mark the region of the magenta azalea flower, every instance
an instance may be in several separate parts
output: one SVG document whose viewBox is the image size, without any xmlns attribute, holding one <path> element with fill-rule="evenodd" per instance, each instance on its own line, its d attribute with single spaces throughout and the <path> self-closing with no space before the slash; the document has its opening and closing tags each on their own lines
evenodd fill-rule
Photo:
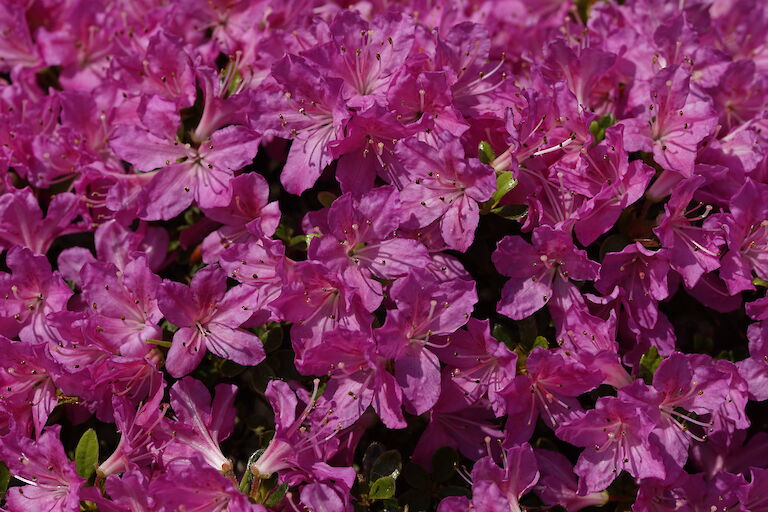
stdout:
<svg viewBox="0 0 768 512">
<path fill-rule="evenodd" d="M 64 512 L 75 512 L 79 510 L 80 492 L 86 480 L 77 475 L 74 462 L 69 461 L 59 438 L 60 426 L 53 426 L 46 429 L 35 441 L 22 435 L 11 434 L 3 437 L 3 442 L 0 446 L 0 456 L 14 477 L 26 485 L 12 487 L 8 492 L 7 503 L 11 510 L 60 510 Z"/>
<path fill-rule="evenodd" d="M 767 512 L 765 406 L 768 389 L 768 5 L 764 0 L 251 1 L 237 0 L 8 0 L 0 11 L 0 511 L 349 512 L 393 511 L 494 512 L 602 507 L 640 512 Z"/>
<path fill-rule="evenodd" d="M 500 312 L 511 318 L 519 320 L 528 316 L 544 306 L 558 290 L 569 286 L 570 279 L 582 280 L 595 278 L 600 266 L 587 258 L 586 254 L 575 247 L 569 234 L 546 227 L 540 227 L 534 232 L 531 245 L 519 237 L 506 237 L 500 241 L 497 249 L 493 254 L 493 262 L 501 273 L 510 277 L 504 287 L 501 300 L 498 305 Z"/>
<path fill-rule="evenodd" d="M 557 435 L 567 442 L 584 447 L 574 471 L 579 477 L 579 495 L 604 490 L 624 469 L 636 478 L 665 478 L 666 475 L 659 447 L 649 439 L 650 434 L 659 422 L 659 412 L 644 403 L 638 407 L 637 403 L 614 397 L 601 397 L 596 404 L 596 408 L 588 411 L 582 416 L 557 429 Z"/>
<path fill-rule="evenodd" d="M 263 360 L 264 354 L 261 342 L 258 337 L 238 327 L 250 317 L 253 308 L 249 306 L 253 293 L 249 287 L 242 285 L 226 291 L 226 276 L 223 271 L 214 267 L 207 267 L 197 272 L 189 288 L 177 282 L 164 281 L 158 291 L 158 304 L 165 317 L 180 329 L 175 333 L 166 366 L 170 372 L 178 377 L 184 376 L 195 368 L 208 350 L 220 357 L 245 365 L 255 365 Z"/>
<path fill-rule="evenodd" d="M 473 496 L 471 501 L 464 497 L 447 498 L 441 502 L 438 508 L 438 512 L 457 512 L 473 509 L 485 512 L 522 512 L 519 500 L 525 493 L 535 485 L 539 478 L 539 474 L 534 453 L 529 445 L 523 444 L 505 449 L 502 455 L 502 464 L 500 468 L 490 455 L 480 460 L 474 465 L 471 476 L 473 487 Z"/>
</svg>

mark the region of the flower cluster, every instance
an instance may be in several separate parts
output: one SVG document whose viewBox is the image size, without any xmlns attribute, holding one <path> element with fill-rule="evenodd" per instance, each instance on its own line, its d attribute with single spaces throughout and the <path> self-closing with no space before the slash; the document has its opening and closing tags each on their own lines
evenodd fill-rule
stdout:
<svg viewBox="0 0 768 512">
<path fill-rule="evenodd" d="M 6 510 L 308 511 L 409 510 L 504 512 L 559 506 L 571 511 L 614 503 L 637 512 L 675 510 L 765 511 L 768 490 L 766 419 L 768 390 L 768 114 L 768 5 L 760 0 L 515 0 L 277 1 L 267 0 L 11 0 L 0 3 L 0 482 Z"/>
</svg>

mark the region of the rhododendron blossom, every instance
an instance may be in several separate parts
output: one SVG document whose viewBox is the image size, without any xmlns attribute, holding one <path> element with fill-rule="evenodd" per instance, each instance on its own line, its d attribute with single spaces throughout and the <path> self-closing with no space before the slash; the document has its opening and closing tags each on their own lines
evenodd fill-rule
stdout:
<svg viewBox="0 0 768 512">
<path fill-rule="evenodd" d="M 768 380 L 768 3 L 762 0 L 300 0 L 67 0 L 4 0 L 0 6 L 0 510 L 86 512 L 543 512 L 549 510 L 764 512 L 768 509 L 768 435 L 765 431 Z"/>
</svg>

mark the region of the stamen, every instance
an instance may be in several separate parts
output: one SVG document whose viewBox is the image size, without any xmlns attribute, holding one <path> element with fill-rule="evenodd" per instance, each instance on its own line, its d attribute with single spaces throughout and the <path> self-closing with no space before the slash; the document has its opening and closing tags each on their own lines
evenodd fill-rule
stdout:
<svg viewBox="0 0 768 512">
<path fill-rule="evenodd" d="M 540 150 L 533 153 L 533 156 L 538 156 L 560 150 L 566 147 L 572 143 L 576 138 L 575 134 L 572 134 L 569 138 L 558 144 L 551 147 Z"/>
</svg>

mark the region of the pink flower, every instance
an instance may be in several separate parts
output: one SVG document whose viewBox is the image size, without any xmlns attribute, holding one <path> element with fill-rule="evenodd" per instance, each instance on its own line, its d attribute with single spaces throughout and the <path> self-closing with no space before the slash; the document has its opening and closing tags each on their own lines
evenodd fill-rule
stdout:
<svg viewBox="0 0 768 512">
<path fill-rule="evenodd" d="M 346 193 L 335 200 L 329 209 L 310 216 L 307 220 L 315 224 L 310 236 L 318 232 L 321 236 L 311 240 L 308 252 L 309 259 L 322 261 L 332 269 L 340 271 L 347 283 L 357 288 L 366 310 L 375 310 L 382 301 L 382 287 L 379 281 L 385 279 L 393 279 L 404 276 L 416 268 L 424 268 L 429 262 L 427 250 L 420 242 L 399 235 L 397 231 L 403 217 L 399 195 L 395 187 L 379 187 L 368 192 L 358 198 Z"/>
<path fill-rule="evenodd" d="M 711 210 L 711 206 L 705 206 L 701 203 L 691 208 L 689 206 L 695 192 L 703 183 L 703 178 L 696 176 L 683 182 L 675 189 L 670 200 L 665 206 L 665 212 L 662 216 L 658 225 L 654 230 L 661 242 L 663 247 L 667 248 L 671 267 L 681 275 L 687 287 L 692 288 L 704 274 L 720 268 L 720 246 L 723 242 L 722 234 L 706 224 L 701 228 L 693 223 L 706 217 Z"/>
<path fill-rule="evenodd" d="M 68 460 L 59 438 L 60 426 L 56 425 L 48 428 L 35 440 L 13 433 L 4 437 L 0 446 L 0 455 L 12 475 L 26 485 L 10 488 L 6 498 L 7 506 L 12 510 L 59 510 L 63 512 L 76 512 L 80 510 L 80 492 L 86 480 L 77 475 L 74 462 Z"/>
<path fill-rule="evenodd" d="M 585 447 L 574 469 L 579 478 L 579 495 L 604 490 L 618 475 L 624 469 L 636 478 L 653 478 L 664 479 L 666 475 L 659 448 L 649 440 L 650 433 L 659 422 L 659 411 L 644 403 L 640 407 L 636 402 L 614 397 L 600 397 L 596 404 L 596 408 L 588 411 L 582 416 L 557 429 L 557 436 L 573 445 Z"/>
<path fill-rule="evenodd" d="M 487 395 L 494 412 L 499 417 L 505 414 L 503 391 L 513 380 L 516 374 L 517 354 L 511 351 L 505 344 L 498 341 L 490 335 L 489 322 L 470 318 L 466 326 L 466 330 L 457 330 L 452 334 L 436 338 L 434 351 L 442 362 L 447 365 L 447 373 L 454 382 L 465 393 L 468 404 Z"/>
<path fill-rule="evenodd" d="M 505 400 L 507 416 L 505 444 L 526 442 L 530 439 L 539 417 L 552 429 L 556 429 L 560 426 L 583 415 L 583 411 L 577 397 L 599 386 L 603 381 L 603 375 L 599 370 L 587 367 L 561 353 L 552 352 L 536 347 L 526 359 L 527 373 L 514 378 L 513 382 L 501 393 Z"/>
<path fill-rule="evenodd" d="M 356 478 L 353 468 L 332 467 L 325 462 L 333 456 L 339 445 L 336 435 L 342 430 L 342 426 L 337 423 L 332 403 L 317 396 L 317 388 L 319 381 L 315 379 L 315 387 L 311 395 L 303 399 L 306 405 L 300 412 L 297 410 L 299 393 L 293 391 L 285 382 L 273 380 L 268 384 L 266 395 L 275 412 L 275 435 L 266 449 L 250 467 L 250 471 L 258 478 L 267 478 L 276 472 L 280 474 L 280 480 L 296 485 L 302 482 L 315 483 L 324 482 L 339 490 L 348 492 Z"/>
<path fill-rule="evenodd" d="M 411 175 L 410 182 L 404 185 L 401 194 L 406 227 L 425 227 L 435 221 L 439 222 L 441 235 L 450 248 L 460 251 L 466 251 L 474 240 L 474 233 L 479 221 L 479 203 L 488 200 L 496 190 L 495 174 L 490 167 L 473 158 L 467 159 L 459 140 L 448 134 L 443 134 L 437 142 L 439 147 L 435 148 L 413 138 L 406 139 L 397 146 L 397 154 Z"/>
<path fill-rule="evenodd" d="M 403 391 L 408 409 L 416 414 L 423 414 L 436 403 L 440 394 L 440 365 L 437 355 L 431 350 L 436 344 L 431 338 L 452 333 L 466 323 L 477 300 L 474 282 L 457 279 L 443 283 L 436 282 L 429 273 L 414 270 L 407 277 L 397 280 L 391 288 L 390 296 L 396 303 L 398 309 L 389 311 L 384 325 L 376 331 L 382 353 L 394 361 L 395 378 Z"/>
<path fill-rule="evenodd" d="M 50 414 L 57 405 L 56 386 L 53 378 L 60 375 L 61 370 L 48 354 L 45 344 L 34 344 L 23 342 L 16 342 L 0 337 L 0 349 L 2 364 L 0 364 L 0 403 L 2 407 L 1 424 L 12 421 L 19 435 L 34 431 L 38 439 Z"/>
<path fill-rule="evenodd" d="M 559 288 L 569 288 L 570 279 L 582 280 L 593 279 L 597 276 L 600 265 L 588 259 L 585 252 L 576 248 L 569 234 L 543 225 L 535 230 L 532 239 L 533 245 L 527 243 L 521 237 L 508 236 L 501 240 L 492 256 L 495 266 L 502 274 L 510 277 L 504 287 L 498 307 L 500 313 L 517 320 L 527 317 L 545 305 Z"/>
<path fill-rule="evenodd" d="M 59 273 L 51 270 L 51 265 L 44 256 L 34 255 L 31 250 L 16 246 L 6 254 L 6 262 L 13 274 L 0 274 L 0 318 L 0 328 L 4 329 L 3 334 L 9 337 L 19 336 L 22 340 L 32 343 L 56 340 L 56 336 L 51 330 L 46 320 L 48 314 L 63 310 L 72 294 L 71 290 L 66 284 Z"/>
<path fill-rule="evenodd" d="M 193 459 L 198 454 L 205 462 L 216 470 L 226 472 L 232 470 L 232 464 L 222 453 L 219 444 L 231 434 L 235 418 L 234 400 L 237 390 L 235 385 L 220 384 L 216 386 L 213 399 L 204 384 L 191 377 L 185 377 L 174 384 L 170 391 L 170 402 L 177 419 L 173 426 L 173 437 L 170 443 L 163 451 L 163 459 L 168 460 L 179 458 Z"/>
<path fill-rule="evenodd" d="M 44 218 L 37 199 L 30 188 L 25 188 L 21 190 L 15 190 L 0 195 L 0 249 L 9 249 L 15 245 L 28 248 L 35 254 L 45 254 L 54 240 L 61 235 L 82 231 L 79 227 L 71 223 L 78 214 L 79 203 L 76 196 L 68 193 L 56 194 L 49 204 Z"/>
<path fill-rule="evenodd" d="M 641 115 L 622 122 L 625 126 L 624 137 L 625 145 L 628 151 L 644 150 L 653 152 L 655 160 L 664 168 L 688 177 L 693 176 L 693 166 L 697 151 L 698 144 L 713 133 L 717 120 L 710 102 L 690 93 L 690 75 L 682 66 L 671 66 L 663 69 L 654 76 L 650 85 L 650 102 Z"/>
<path fill-rule="evenodd" d="M 393 375 L 387 371 L 387 360 L 382 354 L 376 341 L 363 333 L 338 329 L 324 334 L 323 343 L 305 351 L 301 368 L 306 373 L 321 375 L 326 373 L 331 377 L 326 386 L 327 394 L 336 404 L 336 416 L 344 426 L 351 424 L 363 416 L 368 407 L 372 406 L 383 422 L 389 428 L 404 428 L 406 424 L 402 411 L 403 391 Z"/>
<path fill-rule="evenodd" d="M 254 297 L 252 289 L 242 285 L 226 291 L 226 274 L 220 269 L 210 266 L 198 271 L 192 280 L 190 287 L 171 281 L 163 282 L 158 291 L 158 306 L 169 321 L 180 328 L 174 335 L 166 366 L 173 376 L 182 377 L 194 369 L 208 350 L 218 356 L 243 365 L 255 365 L 265 359 L 261 341 L 257 336 L 237 327 L 249 318 L 254 307 L 249 306 Z"/>
<path fill-rule="evenodd" d="M 522 444 L 505 449 L 502 455 L 502 464 L 500 468 L 490 455 L 476 462 L 472 470 L 471 478 L 473 489 L 473 496 L 471 500 L 461 497 L 450 497 L 443 500 L 438 507 L 438 512 L 462 512 L 472 509 L 482 512 L 523 512 L 519 500 L 525 493 L 535 485 L 539 478 L 539 473 L 533 450 L 528 444 Z"/>
</svg>

